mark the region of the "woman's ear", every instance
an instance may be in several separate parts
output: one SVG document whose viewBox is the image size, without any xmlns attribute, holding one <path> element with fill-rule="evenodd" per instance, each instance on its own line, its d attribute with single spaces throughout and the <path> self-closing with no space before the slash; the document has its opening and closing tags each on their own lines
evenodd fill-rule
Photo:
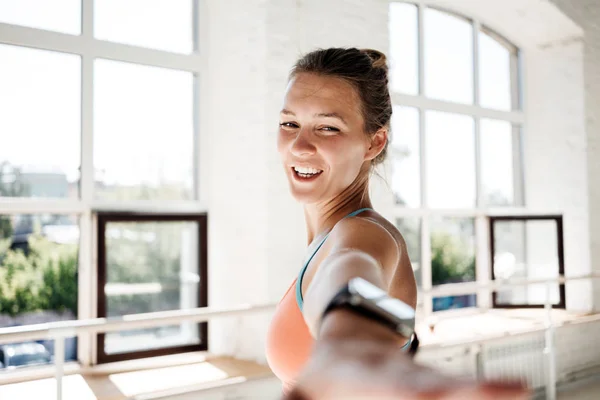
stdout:
<svg viewBox="0 0 600 400">
<path fill-rule="evenodd" d="M 370 141 L 370 146 L 365 156 L 366 160 L 372 160 L 376 158 L 384 149 L 387 143 L 388 139 L 388 130 L 385 128 L 380 128 L 375 134 L 371 136 Z"/>
</svg>

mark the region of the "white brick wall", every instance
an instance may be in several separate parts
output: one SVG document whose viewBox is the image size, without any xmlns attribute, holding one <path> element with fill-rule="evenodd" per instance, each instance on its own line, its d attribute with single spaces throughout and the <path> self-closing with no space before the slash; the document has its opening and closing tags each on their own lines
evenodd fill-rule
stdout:
<svg viewBox="0 0 600 400">
<path fill-rule="evenodd" d="M 276 151 L 277 118 L 289 70 L 300 53 L 319 47 L 342 46 L 371 47 L 387 52 L 387 0 L 261 0 L 208 0 L 206 6 L 204 53 L 207 57 L 208 78 L 203 93 L 207 151 L 202 163 L 211 173 L 206 174 L 209 194 L 210 272 L 210 304 L 217 306 L 278 300 L 300 268 L 306 243 L 302 210 L 290 197 Z M 593 176 L 599 177 L 600 165 L 590 157 L 587 166 L 583 98 L 582 43 L 576 39 L 583 31 L 546 0 L 434 0 L 437 4 L 475 16 L 526 50 L 527 107 L 529 112 L 525 153 L 528 183 L 527 196 L 535 207 L 542 209 L 552 208 L 565 213 L 566 253 L 569 271 L 584 272 L 590 270 L 588 236 L 588 208 L 586 197 L 589 187 L 592 210 L 592 240 L 598 241 L 600 234 L 599 185 L 594 186 Z M 264 334 L 269 315 L 212 322 L 210 339 L 211 351 L 264 360 Z M 600 101 L 600 90 L 591 91 L 590 85 L 600 82 L 590 80 L 593 68 L 588 57 L 586 61 L 588 155 L 599 154 L 599 138 L 590 108 Z M 568 290 L 569 306 L 589 308 L 591 293 L 586 286 Z M 377 183 L 374 187 L 374 203 L 387 215 L 391 209 L 391 192 Z M 592 43 L 588 37 L 584 55 L 598 57 L 599 52 L 591 52 L 590 45 L 597 49 L 600 39 Z M 593 260 L 600 260 L 597 246 Z M 590 8 L 594 0 L 583 1 Z M 583 179 L 588 167 L 588 180 Z"/>
<path fill-rule="evenodd" d="M 266 161 L 267 149 L 266 123 L 263 103 L 267 90 L 265 83 L 266 35 L 265 2 L 238 0 L 224 2 L 216 0 L 206 3 L 207 41 L 204 45 L 204 53 L 208 58 L 208 82 L 203 92 L 205 96 L 201 115 L 208 119 L 207 130 L 210 136 L 205 140 L 210 149 L 202 165 L 209 170 L 207 188 L 209 199 L 209 305 L 219 307 L 267 301 L 266 265 L 267 261 L 267 182 L 264 178 L 268 172 Z M 214 321 L 210 327 L 209 339 L 211 351 L 250 357 L 257 355 L 253 348 L 260 348 L 264 336 L 246 323 L 245 318 Z"/>
<path fill-rule="evenodd" d="M 550 0 L 555 4 L 566 14 L 583 28 L 585 32 L 584 47 L 585 62 L 584 64 L 587 144 L 587 168 L 589 215 L 590 243 L 592 268 L 596 271 L 600 271 L 600 124 L 599 120 L 600 110 L 600 3 L 596 0 Z M 595 284 L 594 289 L 594 302 L 596 310 L 600 308 L 600 284 Z"/>
<path fill-rule="evenodd" d="M 541 48 L 533 48 L 526 51 L 525 56 L 526 74 L 525 109 L 527 113 L 527 120 L 524 132 L 526 200 L 529 209 L 564 214 L 565 271 L 568 276 L 587 274 L 590 270 L 588 236 L 588 216 L 585 133 L 585 111 L 583 99 L 583 45 L 580 39 Z M 568 309 L 587 310 L 591 308 L 590 282 L 578 282 L 567 285 L 567 305 Z M 553 246 L 538 237 L 528 237 L 528 245 L 544 249 Z"/>
</svg>

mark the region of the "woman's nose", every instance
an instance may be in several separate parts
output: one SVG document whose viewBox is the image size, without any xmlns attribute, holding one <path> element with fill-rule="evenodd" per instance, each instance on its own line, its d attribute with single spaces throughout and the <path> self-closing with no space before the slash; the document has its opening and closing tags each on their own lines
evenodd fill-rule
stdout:
<svg viewBox="0 0 600 400">
<path fill-rule="evenodd" d="M 316 148 L 310 136 L 310 132 L 302 129 L 297 135 L 292 144 L 291 149 L 292 154 L 297 157 L 310 155 L 315 154 Z"/>
</svg>

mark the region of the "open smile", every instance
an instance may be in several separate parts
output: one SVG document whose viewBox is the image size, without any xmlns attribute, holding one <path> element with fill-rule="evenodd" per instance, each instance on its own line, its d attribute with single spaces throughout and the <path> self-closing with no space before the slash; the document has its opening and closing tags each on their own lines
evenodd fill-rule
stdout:
<svg viewBox="0 0 600 400">
<path fill-rule="evenodd" d="M 292 167 L 292 173 L 294 177 L 297 181 L 306 182 L 314 180 L 318 178 L 322 174 L 322 170 L 309 167 Z"/>
</svg>

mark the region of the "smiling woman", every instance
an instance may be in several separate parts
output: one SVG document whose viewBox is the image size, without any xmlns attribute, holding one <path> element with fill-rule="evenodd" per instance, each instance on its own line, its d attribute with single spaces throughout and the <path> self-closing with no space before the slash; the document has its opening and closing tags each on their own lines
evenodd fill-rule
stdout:
<svg viewBox="0 0 600 400">
<path fill-rule="evenodd" d="M 409 348 L 412 355 L 418 345 L 414 332 L 416 285 L 405 241 L 397 228 L 372 208 L 368 190 L 371 168 L 385 159 L 392 113 L 385 55 L 375 50 L 332 48 L 311 52 L 299 60 L 292 71 L 283 101 L 277 145 L 293 197 L 304 206 L 309 246 L 306 262 L 279 304 L 271 323 L 267 340 L 267 356 L 270 366 L 283 383 L 284 392 L 291 398 L 298 398 L 300 392 L 312 399 L 347 398 L 351 395 L 372 398 L 386 398 L 450 392 L 472 398 L 487 388 L 449 378 L 414 364 L 406 353 Z M 519 394 L 519 388 L 498 387 L 494 395 L 510 392 L 511 397 Z"/>
</svg>

